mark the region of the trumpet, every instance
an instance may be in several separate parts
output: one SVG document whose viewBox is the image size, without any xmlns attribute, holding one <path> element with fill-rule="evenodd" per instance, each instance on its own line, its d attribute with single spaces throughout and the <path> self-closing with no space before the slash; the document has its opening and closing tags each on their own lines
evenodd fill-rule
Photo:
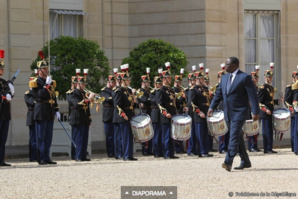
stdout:
<svg viewBox="0 0 298 199">
<path fill-rule="evenodd" d="M 187 89 L 181 85 L 180 87 L 185 91 Z"/>
<path fill-rule="evenodd" d="M 136 97 L 141 98 L 144 94 L 144 92 L 142 91 L 137 91 L 136 93 Z"/>
<path fill-rule="evenodd" d="M 90 94 L 93 93 L 95 94 L 94 99 L 94 103 L 102 103 L 105 99 L 105 97 L 99 97 L 101 96 L 97 93 L 95 93 L 85 88 L 84 90 L 86 93 L 85 94 L 86 98 L 89 98 Z"/>
</svg>

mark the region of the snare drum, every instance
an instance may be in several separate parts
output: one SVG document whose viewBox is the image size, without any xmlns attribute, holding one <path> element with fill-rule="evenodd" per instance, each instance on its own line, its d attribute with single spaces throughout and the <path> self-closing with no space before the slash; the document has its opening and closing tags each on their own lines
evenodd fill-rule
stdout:
<svg viewBox="0 0 298 199">
<path fill-rule="evenodd" d="M 135 116 L 130 120 L 130 122 L 131 126 L 133 135 L 136 141 L 144 142 L 148 141 L 153 138 L 154 133 L 151 119 L 149 115 L 145 114 L 140 114 Z"/>
<path fill-rule="evenodd" d="M 228 132 L 228 128 L 226 123 L 224 119 L 224 112 L 222 111 L 213 111 L 213 113 L 211 117 L 207 117 L 207 123 L 210 135 L 215 136 L 221 136 L 227 133 Z"/>
<path fill-rule="evenodd" d="M 246 120 L 242 129 L 243 129 L 245 135 L 246 134 L 248 136 L 252 136 L 257 134 L 259 131 L 259 122 L 258 120 L 254 121 L 252 119 L 250 120 Z"/>
<path fill-rule="evenodd" d="M 192 119 L 189 115 L 176 115 L 172 117 L 172 122 L 171 137 L 176 140 L 181 140 L 179 141 L 187 140 L 189 139 L 191 135 L 191 131 Z"/>
<path fill-rule="evenodd" d="M 275 130 L 280 132 L 284 132 L 288 130 L 291 126 L 291 114 L 289 110 L 284 108 L 280 108 L 273 111 L 273 122 Z"/>
</svg>

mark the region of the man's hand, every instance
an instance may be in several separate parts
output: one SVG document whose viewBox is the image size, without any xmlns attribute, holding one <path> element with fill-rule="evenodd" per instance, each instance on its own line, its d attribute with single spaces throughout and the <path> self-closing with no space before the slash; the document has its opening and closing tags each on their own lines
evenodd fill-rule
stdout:
<svg viewBox="0 0 298 199">
<path fill-rule="evenodd" d="M 254 121 L 260 120 L 259 119 L 259 115 L 257 114 L 258 115 L 253 114 L 252 117 Z"/>
<path fill-rule="evenodd" d="M 6 94 L 6 99 L 7 101 L 11 101 L 12 99 L 10 94 Z"/>
<path fill-rule="evenodd" d="M 201 118 L 206 118 L 205 114 L 203 112 L 199 112 L 201 113 L 199 114 Z"/>
<path fill-rule="evenodd" d="M 267 108 L 266 113 L 269 115 L 271 115 L 271 111 L 268 109 Z"/>
<path fill-rule="evenodd" d="M 187 112 L 188 111 L 188 107 L 183 107 L 183 112 Z"/>
<path fill-rule="evenodd" d="M 127 120 L 128 122 L 128 117 L 126 116 L 124 116 L 124 120 Z"/>
<path fill-rule="evenodd" d="M 212 117 L 213 111 L 212 109 L 209 109 L 207 113 L 208 118 L 209 117 Z"/>
<path fill-rule="evenodd" d="M 12 83 L 8 83 L 8 85 L 10 89 L 12 96 L 14 96 L 15 92 L 14 85 L 13 87 Z"/>
<path fill-rule="evenodd" d="M 49 85 L 52 83 L 52 77 L 51 76 L 47 76 L 46 80 L 46 84 Z"/>
<path fill-rule="evenodd" d="M 61 118 L 61 116 L 58 110 L 56 113 L 55 113 L 58 120 L 58 122 Z"/>
<path fill-rule="evenodd" d="M 142 109 L 144 106 L 144 105 L 145 104 L 141 103 L 139 104 Z"/>
</svg>

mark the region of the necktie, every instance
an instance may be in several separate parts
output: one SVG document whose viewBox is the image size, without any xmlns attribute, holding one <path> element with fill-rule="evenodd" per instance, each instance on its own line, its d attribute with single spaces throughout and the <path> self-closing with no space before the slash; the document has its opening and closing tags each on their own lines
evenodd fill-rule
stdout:
<svg viewBox="0 0 298 199">
<path fill-rule="evenodd" d="M 227 93 L 229 93 L 230 87 L 232 83 L 232 81 L 233 75 L 231 74 L 228 80 L 227 85 Z"/>
</svg>

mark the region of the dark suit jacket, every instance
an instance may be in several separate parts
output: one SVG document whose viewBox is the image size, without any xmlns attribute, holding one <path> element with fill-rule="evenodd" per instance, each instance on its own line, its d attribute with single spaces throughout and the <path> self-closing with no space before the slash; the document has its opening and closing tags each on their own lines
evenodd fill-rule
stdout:
<svg viewBox="0 0 298 199">
<path fill-rule="evenodd" d="M 228 93 L 226 88 L 228 80 L 230 74 L 222 76 L 221 83 L 220 83 L 210 107 L 211 109 L 215 110 L 219 104 L 222 99 L 223 101 L 223 107 L 226 121 L 241 121 L 245 120 L 249 118 L 249 114 L 250 101 L 253 114 L 259 114 L 259 105 L 257 92 L 255 88 L 255 85 L 248 74 L 243 72 L 239 70 L 236 75 Z"/>
</svg>

